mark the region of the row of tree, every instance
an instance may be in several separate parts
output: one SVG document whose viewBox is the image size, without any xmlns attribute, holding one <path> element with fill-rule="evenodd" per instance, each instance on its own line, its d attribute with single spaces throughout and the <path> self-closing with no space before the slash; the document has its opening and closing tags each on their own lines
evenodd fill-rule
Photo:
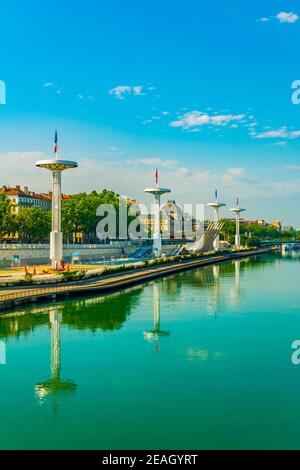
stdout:
<svg viewBox="0 0 300 470">
<path fill-rule="evenodd" d="M 62 202 L 62 228 L 65 238 L 65 242 L 70 243 L 74 242 L 74 234 L 83 234 L 82 242 L 94 243 L 98 241 L 96 233 L 96 228 L 100 219 L 97 215 L 97 210 L 99 206 L 106 204 L 112 205 L 116 209 L 117 221 L 117 228 L 119 214 L 120 196 L 112 191 L 106 190 L 99 193 L 95 191 L 88 193 L 81 193 L 67 199 Z M 16 240 L 23 242 L 48 242 L 51 228 L 51 212 L 47 212 L 36 208 L 21 208 L 17 213 L 12 210 L 12 206 L 6 195 L 0 193 L 0 239 L 12 238 L 13 233 L 17 235 Z M 260 239 L 271 239 L 282 238 L 287 239 L 300 238 L 300 232 L 284 232 L 272 227 L 267 227 L 256 225 L 247 225 L 241 224 L 241 238 L 242 244 L 254 246 L 258 244 Z M 225 219 L 223 229 L 221 234 L 225 240 L 233 245 L 234 241 L 236 226 L 234 221 Z M 128 217 L 128 224 L 132 219 L 132 217 Z"/>
<path fill-rule="evenodd" d="M 112 191 L 105 190 L 100 193 L 94 191 L 88 194 L 84 193 L 79 194 L 62 201 L 62 228 L 66 243 L 73 243 L 75 234 L 83 234 L 82 241 L 92 243 L 97 241 L 96 227 L 100 219 L 97 215 L 97 210 L 99 206 L 106 204 L 112 205 L 116 210 L 118 228 L 118 221 L 120 196 Z M 1 240 L 11 238 L 23 242 L 47 242 L 49 239 L 49 233 L 51 229 L 51 213 L 37 208 L 21 208 L 18 212 L 14 212 L 11 204 L 6 195 L 0 193 L 0 236 Z"/>
<path fill-rule="evenodd" d="M 300 233 L 296 231 L 285 231 L 279 230 L 274 227 L 270 226 L 263 226 L 255 224 L 245 225 L 247 224 L 241 224 L 240 228 L 241 238 L 241 244 L 251 246 L 259 246 L 261 239 L 269 240 L 284 239 L 300 239 Z M 230 244 L 234 244 L 235 237 L 236 231 L 236 224 L 233 220 L 224 219 L 224 225 L 221 234 L 225 240 L 227 240 Z"/>
<path fill-rule="evenodd" d="M 4 194 L 0 194 L 0 239 L 17 239 L 24 242 L 40 242 L 48 240 L 51 224 L 51 213 L 37 208 L 21 208 L 19 212 L 15 213 L 9 200 Z"/>
</svg>

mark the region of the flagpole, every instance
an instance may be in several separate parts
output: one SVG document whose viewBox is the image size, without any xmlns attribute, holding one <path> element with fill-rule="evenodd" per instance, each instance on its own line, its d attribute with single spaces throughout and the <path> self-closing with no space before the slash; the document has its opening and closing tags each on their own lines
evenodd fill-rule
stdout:
<svg viewBox="0 0 300 470">
<path fill-rule="evenodd" d="M 54 151 L 56 161 L 58 161 L 58 133 L 56 128 L 55 135 Z"/>
</svg>

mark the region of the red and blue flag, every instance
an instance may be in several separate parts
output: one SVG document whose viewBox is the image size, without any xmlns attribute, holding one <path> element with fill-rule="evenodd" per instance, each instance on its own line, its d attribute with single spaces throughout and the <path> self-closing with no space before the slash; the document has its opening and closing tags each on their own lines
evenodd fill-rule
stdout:
<svg viewBox="0 0 300 470">
<path fill-rule="evenodd" d="M 58 147 L 58 134 L 56 130 L 55 134 L 54 145 L 54 154 L 57 155 Z"/>
</svg>

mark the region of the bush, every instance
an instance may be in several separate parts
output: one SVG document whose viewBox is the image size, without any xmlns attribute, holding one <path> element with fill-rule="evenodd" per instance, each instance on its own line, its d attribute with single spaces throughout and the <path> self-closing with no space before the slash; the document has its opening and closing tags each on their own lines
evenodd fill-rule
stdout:
<svg viewBox="0 0 300 470">
<path fill-rule="evenodd" d="M 261 246 L 260 238 L 255 236 L 251 236 L 253 237 L 249 237 L 247 241 L 247 246 L 250 247 L 254 247 L 256 248 Z"/>
<path fill-rule="evenodd" d="M 20 280 L 19 283 L 20 286 L 25 286 L 33 284 L 33 275 L 28 273 L 25 277 L 24 280 Z"/>
<path fill-rule="evenodd" d="M 79 281 L 85 279 L 87 272 L 88 271 L 83 271 L 63 272 L 61 274 L 63 281 L 64 282 L 68 282 Z"/>
</svg>

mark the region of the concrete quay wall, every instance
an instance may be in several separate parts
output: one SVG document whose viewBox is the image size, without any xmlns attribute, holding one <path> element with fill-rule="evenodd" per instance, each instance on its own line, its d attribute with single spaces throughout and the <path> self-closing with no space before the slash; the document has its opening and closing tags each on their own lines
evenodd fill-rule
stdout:
<svg viewBox="0 0 300 470">
<path fill-rule="evenodd" d="M 17 247 L 8 244 L 6 248 L 0 247 L 0 267 L 8 267 L 12 266 L 12 261 L 14 256 L 18 256 L 20 261 L 21 265 L 28 265 L 49 264 L 49 247 L 29 247 L 31 246 L 23 247 L 21 246 Z M 71 259 L 74 252 L 78 253 L 81 262 L 101 261 L 103 259 L 109 259 L 112 257 L 122 257 L 124 253 L 128 257 L 138 249 L 136 248 L 125 247 L 125 253 L 121 247 L 113 247 L 109 245 L 99 245 L 99 247 L 74 247 L 70 248 L 66 247 L 64 249 L 64 257 Z"/>
</svg>

